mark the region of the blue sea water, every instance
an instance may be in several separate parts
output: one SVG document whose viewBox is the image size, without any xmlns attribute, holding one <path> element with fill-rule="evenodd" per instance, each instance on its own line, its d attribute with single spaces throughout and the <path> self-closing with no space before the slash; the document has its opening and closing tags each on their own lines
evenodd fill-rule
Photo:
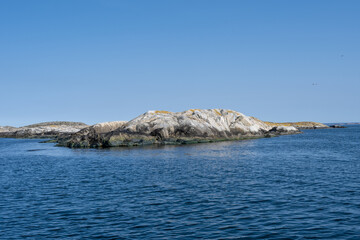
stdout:
<svg viewBox="0 0 360 240">
<path fill-rule="evenodd" d="M 39 143 L 40 140 L 0 139 L 0 239 L 211 239 L 360 239 L 360 126 L 350 126 L 344 129 L 305 130 L 303 134 L 252 140 L 178 146 L 121 148 L 100 150 L 92 149 L 72 149 L 57 147 L 50 143 Z"/>
</svg>

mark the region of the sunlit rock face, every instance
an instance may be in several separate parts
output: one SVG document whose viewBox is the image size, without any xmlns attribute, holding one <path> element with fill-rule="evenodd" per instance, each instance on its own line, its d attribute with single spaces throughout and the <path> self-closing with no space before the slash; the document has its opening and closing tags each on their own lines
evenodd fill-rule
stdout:
<svg viewBox="0 0 360 240">
<path fill-rule="evenodd" d="M 56 137 L 62 134 L 71 134 L 79 131 L 89 125 L 85 125 L 87 124 L 76 122 L 63 122 L 59 121 L 57 122 L 47 122 L 35 124 L 17 128 L 11 127 L 6 127 L 0 128 L 0 137 L 23 138 L 51 138 Z"/>
<path fill-rule="evenodd" d="M 164 111 L 149 111 L 126 123 L 121 122 L 117 128 L 113 127 L 101 132 L 94 130 L 96 125 L 85 129 L 71 136 L 70 138 L 60 142 L 60 145 L 72 147 L 106 147 L 133 146 L 155 144 L 181 144 L 206 142 L 252 138 L 277 135 L 277 130 L 262 121 L 235 111 L 222 109 L 212 109 L 206 110 L 192 109 L 187 111 L 175 113 Z M 295 128 L 281 128 L 281 134 L 289 134 L 300 132 Z"/>
</svg>

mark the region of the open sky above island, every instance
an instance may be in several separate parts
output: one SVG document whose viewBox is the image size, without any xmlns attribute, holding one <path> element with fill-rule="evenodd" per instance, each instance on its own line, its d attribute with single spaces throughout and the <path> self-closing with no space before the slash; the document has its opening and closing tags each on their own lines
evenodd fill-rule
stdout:
<svg viewBox="0 0 360 240">
<path fill-rule="evenodd" d="M 342 1 L 322 0 L 280 1 L 194 0 L 115 1 L 88 0 L 34 1 L 5 0 L 0 2 L 0 80 L 1 84 L 0 125 L 19 126 L 38 122 L 60 120 L 79 121 L 91 124 L 104 121 L 129 120 L 148 110 L 182 111 L 192 108 L 222 108 L 231 109 L 269 121 L 294 121 L 349 122 L 360 121 L 359 105 L 360 101 L 360 1 L 352 0 Z"/>
</svg>

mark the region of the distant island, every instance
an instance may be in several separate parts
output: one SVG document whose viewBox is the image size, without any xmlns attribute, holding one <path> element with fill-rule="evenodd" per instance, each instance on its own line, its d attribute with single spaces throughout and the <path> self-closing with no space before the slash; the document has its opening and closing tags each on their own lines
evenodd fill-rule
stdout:
<svg viewBox="0 0 360 240">
<path fill-rule="evenodd" d="M 331 125 L 338 125 L 342 126 L 351 125 L 360 125 L 360 122 L 342 122 L 338 123 L 325 123 L 325 124 L 330 126 Z"/>
<path fill-rule="evenodd" d="M 15 138 L 50 138 L 52 142 L 57 142 L 59 146 L 64 146 L 74 148 L 98 148 L 128 146 L 136 146 L 156 144 L 165 145 L 170 144 L 174 145 L 179 144 L 199 143 L 267 137 L 300 133 L 302 129 L 319 129 L 330 128 L 327 125 L 315 122 L 294 122 L 278 123 L 262 121 L 254 117 L 250 117 L 236 111 L 223 109 L 191 109 L 186 111 L 177 113 L 165 111 L 149 111 L 137 117 L 130 121 L 120 121 L 100 123 L 90 126 L 86 124 L 77 122 L 50 122 L 30 125 L 18 128 L 8 126 L 0 127 L 0 137 Z"/>
</svg>

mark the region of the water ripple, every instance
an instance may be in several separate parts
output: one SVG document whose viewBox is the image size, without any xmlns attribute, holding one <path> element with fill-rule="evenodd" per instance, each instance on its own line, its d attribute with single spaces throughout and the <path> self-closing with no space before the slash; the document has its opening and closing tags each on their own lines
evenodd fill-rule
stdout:
<svg viewBox="0 0 360 240">
<path fill-rule="evenodd" d="M 36 140 L 0 139 L 0 239 L 218 239 L 360 239 L 360 128 L 355 126 L 343 129 L 308 130 L 303 134 L 276 138 L 182 146 L 126 148 L 99 150 L 75 150 L 64 148 L 56 148 L 51 144 L 41 144 Z"/>
</svg>

